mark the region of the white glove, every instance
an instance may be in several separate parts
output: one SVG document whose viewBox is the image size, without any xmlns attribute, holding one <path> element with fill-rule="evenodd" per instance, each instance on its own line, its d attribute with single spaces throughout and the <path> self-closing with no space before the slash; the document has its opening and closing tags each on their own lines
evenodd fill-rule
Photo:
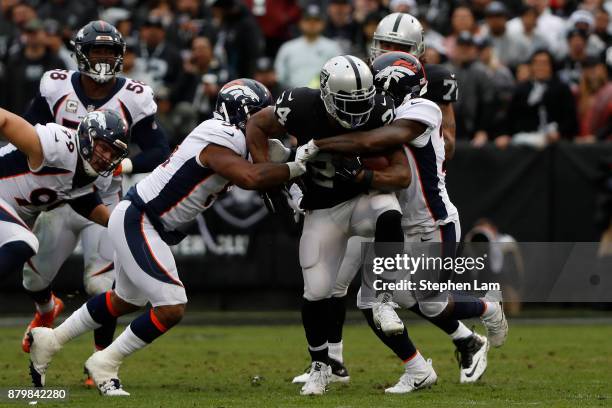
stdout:
<svg viewBox="0 0 612 408">
<path fill-rule="evenodd" d="M 285 163 L 289 168 L 290 176 L 289 180 L 300 176 L 306 172 L 306 166 L 305 162 L 299 161 L 292 161 L 294 162 L 289 162 Z"/>
<path fill-rule="evenodd" d="M 309 142 L 299 147 L 296 152 L 296 156 L 295 160 L 298 161 L 305 162 L 310 160 L 316 156 L 319 150 L 312 138 Z"/>
<path fill-rule="evenodd" d="M 280 140 L 276 139 L 268 139 L 268 148 L 269 158 L 271 162 L 276 163 L 285 163 L 289 157 L 291 152 L 289 148 L 286 148 Z"/>
<path fill-rule="evenodd" d="M 300 219 L 300 215 L 304 215 L 305 212 L 300 206 L 303 196 L 303 192 L 297 183 L 293 183 L 289 190 L 288 205 L 293 209 L 294 213 L 294 220 L 297 224 Z"/>
</svg>

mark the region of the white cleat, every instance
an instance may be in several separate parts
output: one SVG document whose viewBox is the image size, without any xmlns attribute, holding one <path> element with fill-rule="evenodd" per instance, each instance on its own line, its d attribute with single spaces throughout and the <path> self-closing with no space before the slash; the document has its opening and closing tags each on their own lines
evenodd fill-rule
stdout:
<svg viewBox="0 0 612 408">
<path fill-rule="evenodd" d="M 331 380 L 331 369 L 327 364 L 316 361 L 312 363 L 308 379 L 301 389 L 300 394 L 303 395 L 323 395 L 327 390 L 327 386 Z"/>
<path fill-rule="evenodd" d="M 61 345 L 57 341 L 53 329 L 45 327 L 35 327 L 28 334 L 30 345 L 30 376 L 35 387 L 43 387 L 45 384 L 46 371 L 51 361 L 54 354 L 61 349 Z"/>
<path fill-rule="evenodd" d="M 487 331 L 487 337 L 492 347 L 501 347 L 505 342 L 508 335 L 508 323 L 504 312 L 502 302 L 498 302 L 493 304 L 496 310 L 487 318 L 481 316 L 481 320 Z M 488 307 L 491 307 L 492 303 L 488 303 Z"/>
<path fill-rule="evenodd" d="M 344 364 L 332 358 L 329 358 L 329 365 L 331 368 L 331 374 L 330 383 L 350 383 L 350 377 L 348 371 L 344 365 Z M 292 383 L 306 383 L 308 380 L 310 375 L 311 367 L 308 367 L 303 374 L 297 376 L 292 379 Z"/>
<path fill-rule="evenodd" d="M 376 326 L 385 333 L 385 335 L 389 336 L 401 334 L 404 330 L 404 324 L 397 314 L 394 309 L 399 307 L 396 303 L 385 300 L 382 301 L 375 304 L 372 309 L 373 313 L 373 319 Z"/>
<path fill-rule="evenodd" d="M 480 379 L 486 370 L 487 366 L 487 355 L 489 347 L 489 342 L 487 338 L 475 332 L 467 338 L 453 341 L 457 348 L 456 355 L 460 368 L 460 383 L 473 383 Z"/>
<path fill-rule="evenodd" d="M 433 368 L 431 359 L 428 359 L 426 363 L 425 369 L 418 372 L 405 372 L 400 378 L 397 384 L 392 387 L 385 389 L 385 393 L 396 394 L 401 394 L 408 393 L 425 388 L 429 388 L 437 382 L 437 375 Z"/>
<path fill-rule="evenodd" d="M 129 396 L 130 394 L 123 389 L 118 376 L 118 370 L 121 362 L 113 362 L 106 358 L 104 352 L 95 352 L 85 363 L 85 372 L 92 378 L 94 383 L 102 396 Z"/>
</svg>

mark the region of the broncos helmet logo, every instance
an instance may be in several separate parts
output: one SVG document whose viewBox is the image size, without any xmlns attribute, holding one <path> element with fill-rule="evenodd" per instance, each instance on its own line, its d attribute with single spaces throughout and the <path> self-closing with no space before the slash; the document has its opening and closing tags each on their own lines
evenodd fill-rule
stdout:
<svg viewBox="0 0 612 408">
<path fill-rule="evenodd" d="M 375 75 L 375 80 L 380 81 L 385 80 L 383 87 L 384 90 L 388 90 L 392 80 L 398 82 L 402 79 L 407 76 L 413 76 L 417 73 L 412 64 L 403 63 L 401 64 L 396 64 L 388 66 Z"/>
<path fill-rule="evenodd" d="M 227 93 L 233 96 L 237 101 L 242 97 L 250 98 L 252 100 L 259 102 L 260 100 L 259 96 L 250 88 L 239 83 L 235 84 L 231 84 L 223 89 L 222 92 Z"/>
</svg>

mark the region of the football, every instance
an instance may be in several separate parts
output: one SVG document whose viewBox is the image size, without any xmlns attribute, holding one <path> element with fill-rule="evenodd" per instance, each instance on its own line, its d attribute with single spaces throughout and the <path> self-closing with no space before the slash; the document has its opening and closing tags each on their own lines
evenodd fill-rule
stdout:
<svg viewBox="0 0 612 408">
<path fill-rule="evenodd" d="M 390 164 L 390 163 L 386 156 L 375 156 L 361 157 L 362 162 L 365 168 L 372 170 L 381 170 L 387 168 Z"/>
</svg>

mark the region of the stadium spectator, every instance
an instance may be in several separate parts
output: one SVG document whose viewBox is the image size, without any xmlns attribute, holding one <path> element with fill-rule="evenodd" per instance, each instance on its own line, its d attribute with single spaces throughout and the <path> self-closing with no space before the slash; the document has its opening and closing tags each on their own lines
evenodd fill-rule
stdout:
<svg viewBox="0 0 612 408">
<path fill-rule="evenodd" d="M 473 13 L 468 5 L 460 5 L 454 9 L 451 18 L 451 26 L 452 30 L 451 34 L 446 37 L 443 44 L 446 51 L 446 55 L 451 59 L 453 59 L 455 55 L 455 49 L 458 34 L 464 32 L 468 32 L 473 35 L 478 34 L 478 28 Z"/>
<path fill-rule="evenodd" d="M 604 63 L 594 57 L 588 57 L 584 63 L 579 88 L 578 111 L 580 126 L 580 135 L 582 140 L 592 141 L 597 140 L 610 140 L 612 130 L 610 127 L 610 122 L 612 115 L 612 83 L 609 81 L 607 69 Z"/>
<path fill-rule="evenodd" d="M 548 40 L 536 30 L 538 15 L 537 8 L 527 6 L 522 8 L 520 16 L 518 19 L 516 24 L 520 29 L 509 30 L 508 23 L 506 26 L 506 30 L 507 36 L 515 42 L 526 42 L 528 46 L 527 56 L 539 49 L 544 49 L 549 47 Z"/>
<path fill-rule="evenodd" d="M 387 14 L 388 10 L 382 5 L 380 1 L 376 0 L 354 0 L 353 3 L 354 8 L 353 15 L 353 20 L 363 25 L 368 15 L 372 13 L 379 12 Z"/>
<path fill-rule="evenodd" d="M 83 26 L 88 22 L 96 19 L 97 17 L 95 2 L 91 0 L 50 0 L 40 2 L 37 10 L 39 18 L 43 20 L 51 19 L 59 22 L 61 27 L 66 27 L 70 32 Z"/>
<path fill-rule="evenodd" d="M 470 32 L 464 31 L 458 35 L 456 43 L 456 52 L 451 61 L 450 70 L 455 72 L 461 94 L 460 98 L 454 105 L 456 121 L 456 135 L 458 139 L 472 139 L 473 145 L 482 146 L 488 139 L 488 133 L 492 115 L 492 110 L 495 97 L 495 90 L 485 66 L 478 59 L 478 50 L 474 38 Z"/>
<path fill-rule="evenodd" d="M 569 31 L 577 29 L 584 31 L 587 35 L 587 54 L 593 56 L 599 55 L 604 49 L 606 45 L 597 35 L 593 34 L 595 27 L 595 20 L 593 15 L 591 12 L 584 10 L 576 10 L 568 19 Z"/>
<path fill-rule="evenodd" d="M 398 12 L 401 13 L 405 13 L 413 15 L 416 15 L 418 11 L 417 4 L 415 0 L 391 0 L 389 3 L 389 7 L 392 13 Z"/>
<path fill-rule="evenodd" d="M 530 63 L 532 79 L 519 84 L 515 89 L 508 111 L 505 129 L 507 134 L 501 136 L 501 140 L 495 142 L 501 146 L 508 145 L 512 134 L 513 142 L 531 144 L 540 146 L 556 141 L 561 138 L 570 139 L 577 135 L 578 127 L 575 102 L 571 91 L 567 85 L 560 81 L 554 71 L 554 60 L 552 54 L 545 50 L 539 50 L 531 58 Z"/>
<path fill-rule="evenodd" d="M 342 51 L 337 43 L 323 36 L 324 23 L 322 11 L 317 4 L 309 4 L 303 12 L 300 24 L 301 36 L 284 44 L 280 49 L 275 60 L 275 69 L 282 87 L 287 88 L 309 86 L 318 87 L 319 75 L 321 68 L 326 61 L 335 56 L 341 55 Z"/>
<path fill-rule="evenodd" d="M 361 31 L 357 38 L 350 54 L 358 57 L 367 61 L 370 56 L 370 51 L 372 44 L 374 33 L 378 24 L 387 14 L 386 12 L 376 11 L 371 13 L 366 17 L 361 26 Z"/>
<path fill-rule="evenodd" d="M 612 44 L 612 37 L 609 30 L 610 24 L 610 16 L 607 10 L 601 7 L 595 10 L 595 18 L 594 29 L 593 34 L 599 38 L 604 44 Z"/>
<path fill-rule="evenodd" d="M 153 77 L 146 71 L 146 67 L 143 60 L 138 61 L 136 44 L 132 41 L 128 40 L 124 57 L 123 68 L 121 75 L 144 83 L 148 85 L 152 84 L 154 82 Z"/>
<path fill-rule="evenodd" d="M 212 17 L 209 10 L 205 8 L 203 2 L 196 0 L 177 0 L 176 4 L 175 21 L 177 29 L 177 43 L 180 48 L 184 49 L 189 47 L 193 39 L 199 35 L 203 35 L 209 38 L 214 38 L 216 31 L 212 24 Z"/>
<path fill-rule="evenodd" d="M 478 41 L 479 53 L 479 58 L 486 68 L 488 74 L 495 89 L 495 103 L 493 111 L 493 115 L 490 128 L 493 135 L 499 134 L 501 132 L 506 113 L 511 100 L 515 84 L 515 80 L 513 75 L 509 68 L 500 62 L 498 55 L 493 47 L 493 43 L 487 37 Z"/>
<path fill-rule="evenodd" d="M 267 0 L 263 1 L 257 0 L 246 0 L 245 2 L 253 14 L 255 16 L 265 38 L 265 55 L 273 59 L 276 54 L 283 43 L 291 39 L 291 31 L 298 22 L 300 18 L 301 11 L 297 0 Z"/>
<path fill-rule="evenodd" d="M 267 57 L 262 57 L 258 59 L 255 72 L 254 79 L 260 82 L 266 86 L 271 93 L 274 100 L 280 96 L 282 92 L 282 89 L 278 81 L 276 73 L 274 69 L 273 61 Z"/>
<path fill-rule="evenodd" d="M 514 36 L 509 35 L 506 28 L 508 11 L 504 4 L 498 1 L 493 1 L 485 8 L 485 17 L 486 23 L 481 31 L 481 35 L 488 36 L 492 44 L 496 56 L 502 64 L 512 68 L 516 67 L 519 63 L 524 62 L 529 54 L 529 45 L 527 41 L 524 37 Z"/>
<path fill-rule="evenodd" d="M 568 51 L 567 56 L 562 60 L 559 72 L 559 78 L 568 85 L 574 94 L 578 93 L 578 87 L 580 82 L 582 66 L 587 57 L 587 49 L 588 33 L 581 29 L 572 29 L 567 33 Z"/>
<path fill-rule="evenodd" d="M 191 45 L 191 53 L 189 58 L 185 61 L 183 71 L 177 82 L 171 89 L 170 99 L 174 106 L 181 102 L 188 102 L 190 106 L 194 109 L 200 122 L 212 117 L 212 113 L 214 109 L 217 94 L 222 85 L 228 81 L 229 74 L 227 70 L 213 55 L 212 45 L 210 41 L 207 37 L 200 36 L 194 38 Z"/>
<path fill-rule="evenodd" d="M 27 107 L 28 102 L 38 93 L 40 79 L 45 71 L 53 69 L 64 69 L 65 66 L 60 58 L 49 51 L 46 45 L 46 36 L 43 24 L 39 19 L 34 19 L 27 22 L 24 27 L 24 31 L 25 43 L 23 49 L 10 57 L 7 66 L 7 93 L 8 99 L 7 103 L 8 107 L 12 112 L 23 113 Z"/>
<path fill-rule="evenodd" d="M 323 32 L 324 36 L 337 42 L 342 49 L 343 53 L 348 54 L 350 51 L 353 43 L 355 42 L 361 28 L 352 18 L 352 6 L 350 0 L 329 0 L 327 8 L 327 23 Z"/>
<path fill-rule="evenodd" d="M 139 56 L 139 60 L 143 62 L 147 73 L 151 75 L 153 82 L 150 84 L 155 91 L 161 86 L 174 83 L 178 79 L 181 70 L 182 62 L 179 52 L 172 44 L 166 41 L 166 32 L 162 16 L 150 15 L 140 28 L 140 36 L 141 42 L 138 52 Z"/>
<path fill-rule="evenodd" d="M 563 56 L 564 49 L 565 45 L 563 40 L 566 26 L 564 19 L 554 15 L 549 7 L 550 0 L 525 0 L 526 6 L 532 6 L 537 16 L 535 32 L 545 39 L 551 52 L 556 55 Z M 524 31 L 523 22 L 521 18 L 515 17 L 508 22 L 507 29 L 512 35 L 518 35 Z"/>
<path fill-rule="evenodd" d="M 66 47 L 63 41 L 61 28 L 59 24 L 56 20 L 49 19 L 49 20 L 44 21 L 44 27 L 46 35 L 46 45 L 52 53 L 61 59 L 66 69 L 73 70 L 77 70 L 77 64 L 70 51 Z"/>
<path fill-rule="evenodd" d="M 255 71 L 256 60 L 263 55 L 265 45 L 264 38 L 256 20 L 247 7 L 238 0 L 216 0 L 212 5 L 213 9 L 213 13 L 220 22 L 219 34 L 217 40 L 216 47 L 223 48 L 226 59 L 224 60 L 229 70 L 230 78 L 247 77 L 252 77 Z"/>
</svg>

